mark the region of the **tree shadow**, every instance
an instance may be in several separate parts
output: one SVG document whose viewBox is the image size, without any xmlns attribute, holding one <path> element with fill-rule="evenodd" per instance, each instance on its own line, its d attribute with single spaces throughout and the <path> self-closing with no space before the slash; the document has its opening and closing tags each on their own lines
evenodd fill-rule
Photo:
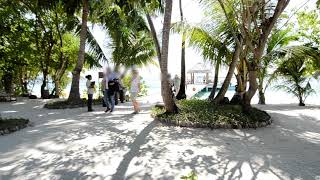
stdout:
<svg viewBox="0 0 320 180">
<path fill-rule="evenodd" d="M 152 121 L 149 125 L 144 128 L 135 138 L 135 139 L 131 145 L 129 145 L 129 150 L 123 157 L 123 158 L 118 167 L 115 174 L 112 176 L 112 180 L 114 180 L 125 179 L 125 175 L 129 165 L 133 158 L 137 156 L 142 145 L 145 144 L 146 140 L 146 138 L 148 135 L 156 125 L 157 123 L 154 121 Z"/>
<path fill-rule="evenodd" d="M 62 110 L 39 110 L 21 109 L 17 110 L 17 115 L 29 115 L 36 120 L 35 126 L 0 138 L 0 179 L 89 179 L 173 179 L 188 174 L 191 170 L 195 170 L 201 179 L 313 179 L 320 174 L 320 161 L 319 157 L 320 141 L 320 119 L 309 112 L 315 113 L 318 109 L 305 109 L 307 113 L 298 109 L 290 111 L 286 108 L 264 106 L 274 120 L 272 125 L 264 128 L 254 129 L 229 130 L 223 129 L 212 130 L 208 129 L 197 129 L 161 126 L 148 115 L 150 105 L 144 105 L 144 113 L 137 115 L 130 114 L 131 106 L 127 104 L 113 114 L 105 114 L 102 108 L 96 107 L 97 111 L 92 113 L 85 112 L 85 108 Z M 31 111 L 35 114 L 27 113 Z"/>
</svg>

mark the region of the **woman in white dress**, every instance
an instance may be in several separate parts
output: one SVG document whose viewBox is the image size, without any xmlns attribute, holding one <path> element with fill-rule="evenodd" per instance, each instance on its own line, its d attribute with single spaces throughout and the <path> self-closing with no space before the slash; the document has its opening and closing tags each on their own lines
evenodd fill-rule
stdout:
<svg viewBox="0 0 320 180">
<path fill-rule="evenodd" d="M 136 99 L 138 95 L 139 92 L 140 94 L 140 78 L 139 74 L 137 70 L 132 70 L 132 78 L 130 82 L 130 96 L 133 104 L 134 110 L 133 114 L 134 113 L 135 114 L 139 113 L 140 109 L 139 103 L 138 103 Z"/>
</svg>

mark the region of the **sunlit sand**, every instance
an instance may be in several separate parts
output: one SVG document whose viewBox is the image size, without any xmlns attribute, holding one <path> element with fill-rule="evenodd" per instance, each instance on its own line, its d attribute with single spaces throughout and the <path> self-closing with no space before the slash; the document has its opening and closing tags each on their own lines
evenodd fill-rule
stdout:
<svg viewBox="0 0 320 180">
<path fill-rule="evenodd" d="M 143 103 L 141 113 L 137 115 L 131 115 L 132 109 L 130 102 L 118 106 L 113 114 L 106 114 L 100 106 L 93 107 L 96 111 L 88 113 L 85 108 L 56 110 L 43 109 L 44 100 L 22 100 L 18 102 L 0 104 L 0 112 L 4 117 L 17 116 L 31 119 L 32 126 L 8 135 L 0 137 L 0 179 L 132 179 L 178 179 L 195 169 L 200 179 L 313 179 L 320 174 L 319 160 L 320 138 L 320 106 L 299 107 L 294 104 L 257 106 L 271 113 L 273 124 L 265 128 L 255 129 L 227 130 L 192 129 L 188 128 L 166 127 L 155 121 L 149 115 L 151 104 Z"/>
</svg>

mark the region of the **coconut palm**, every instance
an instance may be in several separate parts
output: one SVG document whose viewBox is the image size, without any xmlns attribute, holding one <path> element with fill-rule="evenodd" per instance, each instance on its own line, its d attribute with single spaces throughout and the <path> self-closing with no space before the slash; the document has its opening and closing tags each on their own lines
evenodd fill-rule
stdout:
<svg viewBox="0 0 320 180">
<path fill-rule="evenodd" d="M 271 77 L 281 80 L 281 84 L 274 86 L 278 89 L 282 89 L 298 98 L 299 102 L 299 106 L 304 106 L 304 103 L 307 97 L 314 92 L 310 84 L 310 79 L 312 78 L 312 74 L 310 74 L 310 68 L 309 70 L 310 64 L 308 63 L 312 63 L 310 56 L 305 56 L 304 58 L 300 56 L 296 56 L 292 51 L 289 51 L 282 60 L 278 64 L 278 66 Z M 319 51 L 313 52 L 319 55 Z"/>
<path fill-rule="evenodd" d="M 264 85 L 265 80 L 266 82 L 266 78 L 268 75 L 268 69 L 274 61 L 276 59 L 272 54 L 272 52 L 283 47 L 287 45 L 291 42 L 299 39 L 298 38 L 295 34 L 290 33 L 292 32 L 292 28 L 293 27 L 289 26 L 290 27 L 284 30 L 274 30 L 269 39 L 268 38 L 266 53 L 262 58 L 261 62 L 261 66 L 258 73 L 258 80 L 259 104 L 265 104 L 265 92 L 268 87 L 269 84 Z"/>
<path fill-rule="evenodd" d="M 77 63 L 72 73 L 72 80 L 71 87 L 68 99 L 68 101 L 72 103 L 77 104 L 80 102 L 81 102 L 80 95 L 79 87 L 80 75 L 81 72 L 83 67 L 85 55 L 85 50 L 87 31 L 87 26 L 89 10 L 89 1 L 87 0 L 83 0 L 82 3 L 82 19 L 80 35 L 80 46 L 79 50 L 78 59 Z"/>
<path fill-rule="evenodd" d="M 186 74 L 185 65 L 185 45 L 186 37 L 186 33 L 183 29 L 182 35 L 181 50 L 181 80 L 180 84 L 179 91 L 176 97 L 178 100 L 185 99 L 186 99 L 185 84 L 186 86 L 185 81 Z M 182 5 L 182 0 L 179 0 L 180 18 L 182 24 L 184 24 L 184 19 Z"/>
<path fill-rule="evenodd" d="M 178 112 L 177 111 L 177 107 L 174 101 L 172 92 L 168 77 L 169 77 L 168 70 L 168 58 L 169 46 L 170 28 L 171 24 L 172 6 L 172 0 L 166 0 L 165 3 L 165 9 L 162 34 L 161 58 L 160 62 L 161 78 L 161 91 L 164 104 L 167 112 L 172 113 Z"/>
<path fill-rule="evenodd" d="M 165 0 L 164 17 L 162 32 L 162 36 L 161 47 L 157 35 L 151 15 L 153 12 L 158 10 L 162 11 L 163 4 L 161 0 L 156 0 L 151 2 L 147 5 L 146 5 L 145 1 L 141 1 L 141 6 L 145 8 L 144 10 L 150 30 L 150 33 L 153 39 L 157 54 L 158 60 L 160 65 L 161 77 L 161 92 L 165 108 L 168 113 L 173 113 L 177 112 L 177 107 L 173 98 L 173 93 L 170 86 L 168 76 L 169 78 L 168 71 L 168 60 L 169 40 L 171 23 L 172 5 L 172 0 Z"/>
<path fill-rule="evenodd" d="M 209 97 L 209 100 L 213 100 L 215 96 L 215 93 L 217 88 L 219 72 L 221 65 L 227 63 L 230 58 L 231 53 L 229 52 L 227 39 L 226 41 L 222 37 L 218 35 L 219 33 L 214 32 L 210 32 L 203 27 L 204 28 L 198 27 L 192 27 L 190 33 L 189 32 L 190 45 L 196 48 L 202 52 L 202 56 L 206 59 L 210 61 L 215 64 L 215 72 L 212 90 Z"/>
<path fill-rule="evenodd" d="M 230 27 L 232 27 L 231 21 L 236 17 L 237 26 L 234 32 L 233 30 L 233 35 L 237 43 L 238 48 L 241 41 L 239 40 L 243 39 L 243 45 L 245 45 L 245 49 L 244 60 L 246 64 L 248 71 L 248 76 L 249 86 L 248 90 L 244 92 L 243 99 L 243 109 L 245 112 L 249 112 L 251 105 L 251 100 L 258 88 L 257 78 L 260 62 L 264 52 L 267 41 L 272 30 L 280 16 L 291 0 L 279 0 L 275 2 L 269 1 L 268 2 L 262 1 L 241 1 L 241 3 L 227 2 L 221 1 L 223 0 L 218 0 L 220 5 L 223 10 L 228 22 Z M 231 10 L 235 14 L 232 19 L 229 17 L 228 12 Z M 241 36 L 239 37 L 236 32 L 240 32 Z M 242 49 L 242 45 L 240 48 Z"/>
<path fill-rule="evenodd" d="M 126 43 L 127 44 L 121 44 L 121 45 L 113 41 L 114 42 L 110 45 L 113 49 L 112 58 L 113 62 L 119 65 L 123 65 L 127 67 L 129 67 L 135 65 L 146 65 L 150 63 L 156 64 L 155 63 L 153 59 L 156 55 L 155 49 L 154 45 L 153 40 L 150 36 L 149 32 L 140 31 L 131 36 L 130 37 Z"/>
</svg>

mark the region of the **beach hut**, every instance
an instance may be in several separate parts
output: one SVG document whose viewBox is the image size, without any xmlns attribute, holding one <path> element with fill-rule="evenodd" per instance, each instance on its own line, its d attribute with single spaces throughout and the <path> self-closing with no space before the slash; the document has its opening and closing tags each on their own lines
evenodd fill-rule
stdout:
<svg viewBox="0 0 320 180">
<path fill-rule="evenodd" d="M 209 82 L 209 76 L 212 70 L 212 66 L 204 63 L 199 62 L 186 72 L 189 74 L 190 74 L 190 83 L 193 84 L 208 84 Z"/>
</svg>

